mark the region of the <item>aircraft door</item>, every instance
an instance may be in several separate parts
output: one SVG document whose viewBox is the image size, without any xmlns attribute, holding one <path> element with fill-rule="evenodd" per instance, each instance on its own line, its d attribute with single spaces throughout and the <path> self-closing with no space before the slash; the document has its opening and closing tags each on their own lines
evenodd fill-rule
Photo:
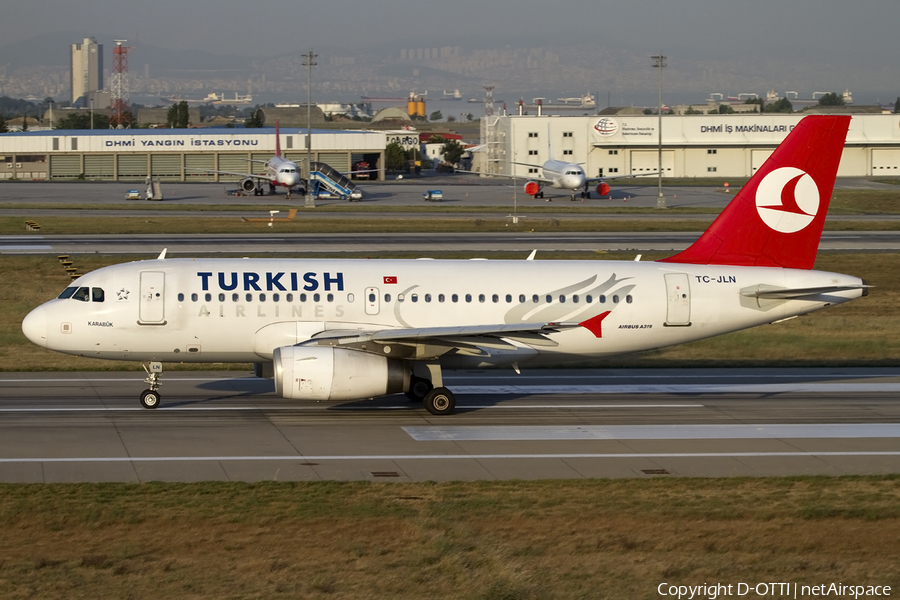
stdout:
<svg viewBox="0 0 900 600">
<path fill-rule="evenodd" d="M 165 312 L 164 308 L 165 300 L 165 292 L 164 288 L 165 278 L 165 273 L 161 272 L 146 271 L 141 273 L 140 278 L 140 284 L 141 294 L 139 312 L 139 324 L 146 325 L 160 325 L 165 324 Z"/>
<path fill-rule="evenodd" d="M 370 287 L 365 290 L 365 311 L 367 315 L 377 315 L 380 311 L 380 305 L 379 292 L 378 288 Z"/>
<path fill-rule="evenodd" d="M 681 273 L 668 273 L 664 275 L 666 285 L 667 297 L 667 315 L 665 326 L 691 326 L 691 303 L 689 279 L 687 274 Z"/>
</svg>

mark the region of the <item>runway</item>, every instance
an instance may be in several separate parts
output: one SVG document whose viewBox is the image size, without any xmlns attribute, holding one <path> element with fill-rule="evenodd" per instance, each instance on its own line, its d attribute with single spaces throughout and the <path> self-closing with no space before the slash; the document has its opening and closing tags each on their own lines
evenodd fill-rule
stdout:
<svg viewBox="0 0 900 600">
<path fill-rule="evenodd" d="M 447 373 L 444 383 L 457 393 L 458 414 L 437 418 L 401 395 L 352 403 L 300 403 L 275 397 L 271 381 L 255 379 L 244 373 L 168 371 L 163 377 L 163 407 L 153 411 L 140 408 L 136 397 L 143 388 L 143 373 L 0 373 L 0 482 L 19 482 L 263 480 L 344 480 L 423 481 L 631 477 L 885 474 L 900 472 L 900 369 L 554 370 L 525 371 L 520 375 L 505 371 Z"/>
<path fill-rule="evenodd" d="M 294 255 L 301 253 L 329 254 L 395 252 L 425 253 L 430 252 L 520 252 L 526 254 L 535 249 L 543 252 L 564 251 L 595 251 L 674 252 L 683 250 L 699 238 L 702 232 L 655 232 L 597 233 L 538 232 L 525 234 L 518 232 L 395 234 L 362 233 L 342 234 L 284 234 L 273 232 L 266 234 L 208 234 L 110 235 L 0 236 L 0 255 L 51 254 L 157 255 L 164 248 L 168 248 L 168 256 L 227 253 L 261 253 Z M 890 231 L 824 232 L 819 247 L 820 251 L 900 251 L 900 232 Z"/>
</svg>

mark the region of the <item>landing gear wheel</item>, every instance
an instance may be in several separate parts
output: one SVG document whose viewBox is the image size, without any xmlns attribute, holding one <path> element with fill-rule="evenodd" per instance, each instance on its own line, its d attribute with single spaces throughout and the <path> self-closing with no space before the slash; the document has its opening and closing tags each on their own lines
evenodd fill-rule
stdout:
<svg viewBox="0 0 900 600">
<path fill-rule="evenodd" d="M 433 384 L 429 380 L 416 377 L 412 377 L 410 384 L 410 389 L 404 393 L 412 402 L 421 402 L 433 388 Z"/>
<path fill-rule="evenodd" d="M 148 389 L 143 392 L 140 397 L 140 401 L 142 406 L 147 409 L 156 409 L 160 404 L 161 399 L 160 394 L 156 391 Z"/>
<path fill-rule="evenodd" d="M 455 396 L 451 391 L 443 387 L 433 388 L 425 397 L 424 402 L 425 408 L 432 414 L 439 416 L 453 414 L 455 407 Z"/>
</svg>

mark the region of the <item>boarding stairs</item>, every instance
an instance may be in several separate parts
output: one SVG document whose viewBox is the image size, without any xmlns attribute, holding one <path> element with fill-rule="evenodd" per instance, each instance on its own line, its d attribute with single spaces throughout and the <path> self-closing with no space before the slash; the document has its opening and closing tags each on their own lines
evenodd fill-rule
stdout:
<svg viewBox="0 0 900 600">
<path fill-rule="evenodd" d="M 311 182 L 310 191 L 314 197 L 348 199 L 352 201 L 361 199 L 362 195 L 353 182 L 346 176 L 323 162 L 312 162 L 310 177 Z"/>
</svg>

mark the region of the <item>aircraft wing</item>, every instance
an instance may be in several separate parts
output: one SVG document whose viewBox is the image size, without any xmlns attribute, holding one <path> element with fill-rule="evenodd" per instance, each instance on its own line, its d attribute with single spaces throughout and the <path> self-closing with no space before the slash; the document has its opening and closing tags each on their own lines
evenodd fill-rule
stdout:
<svg viewBox="0 0 900 600">
<path fill-rule="evenodd" d="M 624 178 L 631 178 L 642 177 L 650 175 L 656 175 L 660 172 L 650 172 L 646 173 L 642 173 L 638 174 L 632 173 L 630 174 L 618 175 L 610 177 L 606 176 L 602 177 L 595 177 L 587 178 L 586 181 L 588 183 L 595 183 L 603 181 L 607 181 Z"/>
<path fill-rule="evenodd" d="M 246 173 L 225 171 L 216 170 L 198 169 L 187 169 L 187 170 L 221 174 L 232 175 L 244 178 L 250 178 L 259 179 L 272 182 L 276 180 L 274 177 L 267 175 L 263 175 Z"/>
<path fill-rule="evenodd" d="M 543 345 L 551 343 L 544 335 L 578 327 L 599 332 L 599 324 L 608 312 L 581 323 L 575 322 L 546 322 L 519 324 L 502 324 L 444 327 L 385 329 L 373 331 L 345 330 L 327 330 L 300 345 L 333 346 L 361 350 L 373 351 L 372 344 L 390 344 L 401 347 L 390 354 L 398 358 L 425 359 L 435 358 L 448 352 L 453 351 L 470 354 L 480 354 L 482 347 L 515 347 L 503 338 L 525 339 Z"/>
<path fill-rule="evenodd" d="M 496 177 L 526 181 L 534 181 L 546 184 L 553 184 L 552 180 L 532 174 L 526 176 L 501 173 L 488 173 L 480 171 L 471 171 L 456 169 L 455 172 L 460 173 L 466 173 L 482 175 L 490 177 Z M 528 165 L 531 166 L 536 166 L 540 169 L 540 165 Z M 527 164 L 525 163 L 514 163 L 517 164 Z"/>
</svg>

